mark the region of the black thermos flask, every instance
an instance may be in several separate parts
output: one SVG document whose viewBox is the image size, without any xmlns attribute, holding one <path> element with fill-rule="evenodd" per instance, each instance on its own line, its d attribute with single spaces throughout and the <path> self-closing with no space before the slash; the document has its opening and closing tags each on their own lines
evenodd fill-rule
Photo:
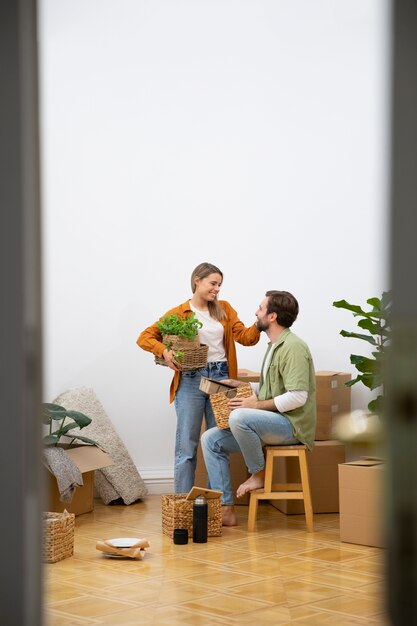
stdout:
<svg viewBox="0 0 417 626">
<path fill-rule="evenodd" d="M 194 500 L 193 509 L 193 542 L 199 543 L 203 543 L 207 542 L 208 524 L 208 507 L 206 498 L 203 496 L 199 496 Z"/>
</svg>

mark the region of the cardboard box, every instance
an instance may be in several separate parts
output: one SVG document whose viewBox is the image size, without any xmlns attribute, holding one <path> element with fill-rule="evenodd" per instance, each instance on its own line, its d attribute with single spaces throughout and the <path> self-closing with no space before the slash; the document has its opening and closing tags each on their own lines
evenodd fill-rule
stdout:
<svg viewBox="0 0 417 626">
<path fill-rule="evenodd" d="M 260 373 L 245 369 L 239 369 L 238 372 L 237 380 L 244 382 L 259 382 L 260 374 Z"/>
<path fill-rule="evenodd" d="M 364 458 L 339 465 L 340 528 L 340 540 L 345 542 L 378 547 L 384 547 L 383 508 L 383 485 L 385 477 L 385 466 L 384 461 Z"/>
<path fill-rule="evenodd" d="M 94 470 L 109 466 L 113 464 L 111 457 L 96 446 L 81 445 L 77 447 L 66 449 L 66 453 L 71 458 L 81 471 L 83 480 L 83 486 L 75 489 L 73 498 L 70 503 L 61 501 L 56 479 L 54 475 L 48 471 L 47 477 L 48 511 L 55 512 L 63 512 L 65 508 L 69 513 L 77 515 L 93 511 L 94 495 Z"/>
<path fill-rule="evenodd" d="M 250 475 L 248 471 L 241 452 L 237 452 L 230 454 L 230 469 L 233 493 L 235 494 L 239 485 L 247 480 Z M 197 464 L 195 476 L 195 484 L 204 488 L 207 484 L 207 472 L 201 448 L 201 444 L 199 443 L 197 455 Z M 247 505 L 249 502 L 249 494 L 244 495 L 246 496 L 238 499 L 235 495 L 234 500 L 235 504 L 242 505 Z"/>
<path fill-rule="evenodd" d="M 217 380 L 202 376 L 200 381 L 199 388 L 202 391 L 210 395 L 218 393 L 224 393 L 228 397 L 233 397 L 236 393 L 236 387 L 228 384 L 222 383 Z"/>
<path fill-rule="evenodd" d="M 308 452 L 307 456 L 313 509 L 313 513 L 339 513 L 339 486 L 338 471 L 339 465 L 345 461 L 345 446 L 338 441 L 316 441 L 312 453 Z M 275 458 L 273 483 L 300 483 L 301 479 L 300 475 L 298 458 L 294 457 Z M 276 508 L 286 514 L 304 514 L 304 503 L 300 500 L 271 500 L 270 503 Z"/>
<path fill-rule="evenodd" d="M 350 412 L 351 408 L 351 388 L 345 386 L 345 382 L 351 380 L 351 374 L 342 372 L 330 371 L 318 371 L 316 374 L 316 396 L 317 418 L 315 440 L 330 440 L 332 436 L 332 426 L 334 418 L 338 416 Z"/>
</svg>

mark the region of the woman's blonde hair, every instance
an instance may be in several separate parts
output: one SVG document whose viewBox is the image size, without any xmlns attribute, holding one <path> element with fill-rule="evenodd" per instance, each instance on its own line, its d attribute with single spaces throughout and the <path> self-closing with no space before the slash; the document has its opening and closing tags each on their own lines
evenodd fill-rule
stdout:
<svg viewBox="0 0 417 626">
<path fill-rule="evenodd" d="M 191 275 L 191 287 L 192 293 L 195 293 L 196 288 L 196 284 L 195 279 L 200 277 L 200 279 L 205 278 L 211 274 L 216 273 L 220 275 L 223 281 L 223 274 L 219 268 L 212 264 L 205 262 L 198 265 L 193 271 Z M 226 314 L 219 304 L 217 298 L 213 301 L 208 302 L 208 308 L 210 316 L 219 321 L 227 318 Z"/>
</svg>

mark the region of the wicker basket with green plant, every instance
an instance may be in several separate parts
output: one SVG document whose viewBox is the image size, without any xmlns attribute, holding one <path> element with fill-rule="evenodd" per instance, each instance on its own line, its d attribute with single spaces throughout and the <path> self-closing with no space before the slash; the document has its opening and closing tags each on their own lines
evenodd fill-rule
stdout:
<svg viewBox="0 0 417 626">
<path fill-rule="evenodd" d="M 204 344 L 200 344 L 198 336 L 198 330 L 202 327 L 202 323 L 197 319 L 193 311 L 189 317 L 182 317 L 175 314 L 164 316 L 157 325 L 158 329 L 161 333 L 162 337 L 162 341 L 168 350 L 173 350 L 176 361 L 180 363 L 182 370 L 189 370 L 202 368 L 206 366 L 208 347 Z M 166 365 L 165 359 L 159 357 L 155 357 L 155 362 L 160 365 Z"/>
</svg>

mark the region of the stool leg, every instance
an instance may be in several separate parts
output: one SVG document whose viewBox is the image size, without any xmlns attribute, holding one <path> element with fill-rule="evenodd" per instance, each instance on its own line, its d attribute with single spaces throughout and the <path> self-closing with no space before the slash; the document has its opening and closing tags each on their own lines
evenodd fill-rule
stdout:
<svg viewBox="0 0 417 626">
<path fill-rule="evenodd" d="M 273 471 L 274 461 L 274 457 L 273 452 L 267 450 L 266 453 L 265 468 L 264 489 L 265 493 L 271 492 L 272 488 Z"/>
<path fill-rule="evenodd" d="M 313 532 L 313 515 L 309 477 L 307 461 L 306 455 L 306 451 L 302 450 L 299 454 L 300 471 L 304 502 L 305 513 L 307 530 L 309 532 Z"/>
<path fill-rule="evenodd" d="M 258 505 L 258 498 L 256 493 L 252 492 L 250 495 L 249 509 L 248 514 L 248 531 L 253 531 L 254 529 L 257 515 Z"/>
</svg>

